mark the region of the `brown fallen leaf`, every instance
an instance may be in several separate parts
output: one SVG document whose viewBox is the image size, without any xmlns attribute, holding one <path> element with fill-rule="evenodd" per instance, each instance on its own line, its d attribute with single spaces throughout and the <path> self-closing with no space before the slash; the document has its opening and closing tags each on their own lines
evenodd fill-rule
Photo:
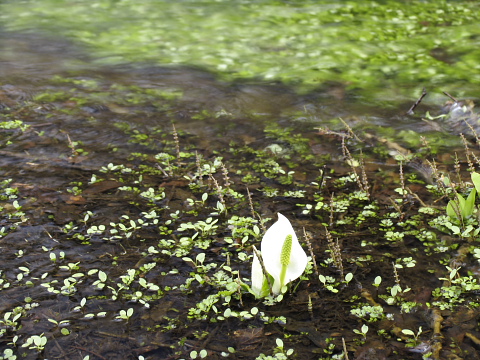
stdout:
<svg viewBox="0 0 480 360">
<path fill-rule="evenodd" d="M 88 195 L 101 193 L 106 191 L 120 187 L 124 185 L 123 183 L 112 180 L 103 180 L 105 181 L 98 182 L 91 185 L 86 189 L 82 193 Z"/>
<path fill-rule="evenodd" d="M 237 346 L 237 349 L 241 351 L 249 351 L 255 349 L 259 344 L 262 340 L 264 334 L 264 330 L 262 326 L 257 328 L 243 329 L 239 329 L 234 332 L 235 341 Z"/>
<path fill-rule="evenodd" d="M 63 194 L 62 196 L 61 194 L 61 198 L 66 204 L 73 205 L 82 205 L 86 203 L 86 199 L 80 195 Z"/>
</svg>

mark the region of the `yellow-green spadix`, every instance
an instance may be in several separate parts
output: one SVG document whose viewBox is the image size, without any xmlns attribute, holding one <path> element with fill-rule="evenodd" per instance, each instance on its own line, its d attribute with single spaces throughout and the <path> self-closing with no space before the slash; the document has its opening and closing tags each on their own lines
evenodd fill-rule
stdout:
<svg viewBox="0 0 480 360">
<path fill-rule="evenodd" d="M 266 271 L 273 277 L 273 283 L 272 290 L 274 294 L 279 294 L 283 286 L 296 279 L 302 275 L 307 265 L 308 261 L 307 255 L 299 243 L 294 230 L 289 220 L 278 212 L 278 221 L 271 226 L 267 231 L 264 236 L 261 243 L 261 253 Z"/>
</svg>

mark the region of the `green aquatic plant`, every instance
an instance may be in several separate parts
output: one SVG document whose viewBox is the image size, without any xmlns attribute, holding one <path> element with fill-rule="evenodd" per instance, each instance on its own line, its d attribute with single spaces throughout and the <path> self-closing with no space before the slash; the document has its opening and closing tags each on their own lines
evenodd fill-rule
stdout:
<svg viewBox="0 0 480 360">
<path fill-rule="evenodd" d="M 305 270 L 308 262 L 308 258 L 305 252 L 299 243 L 293 228 L 290 222 L 286 217 L 279 213 L 277 222 L 268 229 L 262 240 L 261 247 L 261 251 L 264 267 L 267 274 L 264 274 L 261 263 L 256 253 L 254 253 L 252 268 L 252 292 L 258 298 L 264 297 L 268 294 L 269 286 L 268 276 L 273 280 L 271 292 L 275 295 L 280 294 L 285 285 L 301 276 Z"/>
<path fill-rule="evenodd" d="M 363 341 L 367 340 L 366 339 L 369 328 L 368 325 L 364 324 L 363 324 L 360 330 L 356 329 L 353 330 L 354 333 L 358 334 L 363 336 Z M 360 343 L 362 343 L 361 341 Z"/>
<path fill-rule="evenodd" d="M 476 195 L 480 190 L 480 173 L 472 172 L 471 177 L 472 181 L 475 187 L 472 190 L 469 195 L 466 199 L 460 194 L 456 192 L 456 198 L 449 201 L 446 210 L 448 216 L 453 219 L 457 219 L 459 221 L 465 220 L 473 214 L 475 210 L 475 203 Z"/>
<path fill-rule="evenodd" d="M 464 220 L 472 215 L 474 210 L 474 204 L 476 196 L 476 189 L 473 189 L 466 200 L 461 194 L 457 193 L 455 199 L 450 200 L 446 208 L 447 214 L 450 218 L 460 220 L 458 221 Z"/>
<path fill-rule="evenodd" d="M 45 337 L 43 333 L 40 335 L 33 335 L 27 338 L 22 346 L 23 347 L 27 347 L 30 349 L 35 349 L 39 352 L 43 351 L 48 340 L 46 336 Z"/>
</svg>

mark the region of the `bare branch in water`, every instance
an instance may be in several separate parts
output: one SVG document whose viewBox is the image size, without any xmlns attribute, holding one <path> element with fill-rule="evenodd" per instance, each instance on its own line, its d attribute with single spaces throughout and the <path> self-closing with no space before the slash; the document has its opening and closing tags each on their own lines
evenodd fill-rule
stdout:
<svg viewBox="0 0 480 360">
<path fill-rule="evenodd" d="M 443 90 L 443 94 L 445 94 L 447 96 L 456 103 L 458 103 L 458 100 L 452 96 L 448 93 L 444 91 Z"/>
<path fill-rule="evenodd" d="M 426 90 L 427 89 L 423 88 L 422 93 L 420 97 L 411 107 L 407 112 L 408 115 L 413 115 L 414 113 L 414 109 L 420 104 L 423 99 L 427 94 Z"/>
</svg>

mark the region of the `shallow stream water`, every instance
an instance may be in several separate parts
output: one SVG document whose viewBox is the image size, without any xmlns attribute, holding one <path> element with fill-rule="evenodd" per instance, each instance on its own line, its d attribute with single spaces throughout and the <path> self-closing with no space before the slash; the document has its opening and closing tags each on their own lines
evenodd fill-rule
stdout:
<svg viewBox="0 0 480 360">
<path fill-rule="evenodd" d="M 300 359 L 335 358 L 347 350 L 351 359 L 419 359 L 434 346 L 436 334 L 427 305 L 450 259 L 465 261 L 471 274 L 479 271 L 471 255 L 465 260 L 455 250 L 463 244 L 444 250 L 457 241 L 453 236 L 437 233 L 443 251 L 412 233 L 416 228 L 427 229 L 428 219 L 414 226 L 402 241 L 385 240 L 377 218 L 361 219 L 371 200 L 376 199 L 380 218 L 398 210 L 408 220 L 421 205 L 413 195 L 394 200 L 404 173 L 394 156 L 424 151 L 419 137 L 425 135 L 442 170 L 454 162 L 451 154 L 464 148 L 459 136 L 423 119 L 426 112 L 442 114 L 443 101 L 425 99 L 410 116 L 405 113 L 421 94 L 422 84 L 410 84 L 412 95 L 378 103 L 344 81 L 327 81 L 306 92 L 291 84 L 257 78 L 228 79 L 197 65 L 157 64 L 152 61 L 107 63 L 73 41 L 29 29 L 0 33 L 0 112 L 5 122 L 20 120 L 31 127 L 27 130 L 3 129 L 0 168 L 1 180 L 12 179 L 11 185 L 2 182 L 2 215 L 0 304 L 1 324 L 0 352 L 12 349 L 19 358 L 32 359 L 168 359 L 195 358 L 203 349 L 209 358 L 254 359 L 262 353 L 280 357 L 291 347 Z M 313 238 L 311 246 L 323 275 L 338 278 L 341 270 L 331 262 L 332 244 L 325 231 L 328 225 L 343 253 L 345 270 L 356 275 L 351 285 L 336 282 L 341 294 L 326 290 L 313 271 L 283 301 L 270 307 L 239 288 L 226 297 L 213 297 L 237 283 L 236 278 L 249 282 L 251 245 L 260 243 L 262 232 L 275 220 L 277 211 L 289 215 L 300 238 L 302 227 Z M 378 288 L 371 285 L 379 274 L 390 287 L 381 289 L 380 294 L 388 294 L 399 275 L 392 272 L 392 262 L 398 265 L 402 283 L 414 289 L 403 298 L 420 305 L 410 314 L 397 304 L 379 300 Z M 352 303 L 361 302 L 374 306 L 380 301 L 389 317 L 370 322 L 371 334 L 384 329 L 388 336 L 363 337 L 354 331 L 367 322 L 368 314 L 359 319 L 350 313 Z M 446 205 L 418 184 L 434 183 L 424 163 L 406 163 L 405 174 L 412 175 L 409 187 L 427 203 Z M 347 144 L 365 168 L 373 198 L 355 198 L 356 183 L 341 179 L 353 170 L 343 142 Z M 465 316 L 468 330 L 452 315 L 450 327 L 471 340 L 477 310 L 462 308 L 458 316 Z M 421 342 L 410 347 L 397 328 L 419 328 L 427 329 Z M 467 339 L 458 349 L 477 360 L 478 343 Z M 32 335 L 48 338 L 44 348 L 37 344 L 22 346 Z M 323 202 L 333 204 L 308 213 L 305 206 Z M 418 264 L 411 272 L 404 262 L 413 257 Z M 18 191 L 19 204 L 14 204 L 11 189 Z M 196 255 L 206 253 L 205 264 L 197 261 Z M 238 274 L 227 276 L 230 265 Z M 276 339 L 284 339 L 285 352 Z M 218 210 L 222 201 L 229 211 Z M 352 139 L 352 129 L 362 140 Z M 245 223 L 233 219 L 237 213 Z M 134 314 L 124 317 L 129 308 Z"/>
</svg>

